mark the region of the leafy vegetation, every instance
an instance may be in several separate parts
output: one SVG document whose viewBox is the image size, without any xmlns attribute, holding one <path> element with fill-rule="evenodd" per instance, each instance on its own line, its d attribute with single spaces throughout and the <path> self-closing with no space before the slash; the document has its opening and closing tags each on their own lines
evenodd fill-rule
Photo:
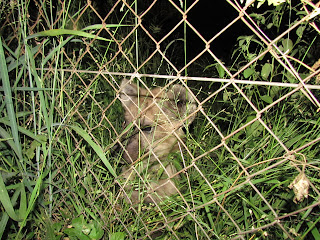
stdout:
<svg viewBox="0 0 320 240">
<path fill-rule="evenodd" d="M 169 20 L 190 6 L 181 1 L 173 8 L 171 3 L 157 2 L 159 9 L 174 9 L 166 11 L 148 11 L 149 4 L 136 1 L 119 2 L 105 1 L 103 7 L 110 10 L 103 12 L 98 2 L 67 1 L 53 5 L 47 1 L 20 1 L 0 2 L 0 75 L 2 86 L 0 90 L 0 217 L 0 239 L 138 239 L 151 237 L 161 239 L 198 238 L 219 239 L 240 238 L 242 234 L 245 239 L 319 239 L 319 142 L 320 134 L 318 70 L 318 41 L 319 36 L 317 11 L 311 2 L 284 3 L 268 1 L 272 6 L 260 1 L 246 10 L 262 34 L 274 37 L 273 45 L 265 43 L 257 34 L 238 36 L 236 45 L 232 51 L 230 63 L 219 62 L 208 54 L 196 60 L 181 72 L 192 77 L 186 82 L 201 103 L 196 120 L 186 131 L 188 152 L 171 154 L 169 158 L 181 172 L 178 184 L 180 194 L 169 198 L 158 206 L 148 205 L 130 206 L 124 199 L 118 177 L 123 166 L 121 140 L 126 138 L 123 128 L 123 111 L 117 96 L 120 81 L 126 73 L 138 72 L 146 75 L 138 76 L 149 87 L 169 83 L 158 76 L 174 75 L 190 61 L 187 47 L 189 27 L 185 22 L 175 32 L 164 38 Z M 148 21 L 142 23 L 147 31 L 141 29 L 137 14 Z M 193 77 L 210 77 L 210 81 Z M 303 84 L 308 84 L 309 88 L 299 88 Z M 229 79 L 238 80 L 232 84 Z M 160 42 L 158 47 L 154 41 Z"/>
</svg>

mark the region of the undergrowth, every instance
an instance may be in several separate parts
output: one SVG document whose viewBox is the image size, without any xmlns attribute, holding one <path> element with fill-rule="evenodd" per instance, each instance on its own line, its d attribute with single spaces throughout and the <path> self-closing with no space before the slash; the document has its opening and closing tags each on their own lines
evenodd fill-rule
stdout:
<svg viewBox="0 0 320 240">
<path fill-rule="evenodd" d="M 169 158 L 181 172 L 177 185 L 181 194 L 174 195 L 158 206 L 148 205 L 131 206 L 121 198 L 118 176 L 124 163 L 122 159 L 121 140 L 125 138 L 123 126 L 123 109 L 117 97 L 120 82 L 123 76 L 98 73 L 102 71 L 129 73 L 133 72 L 174 75 L 176 70 L 159 54 L 155 54 L 151 60 L 143 63 L 153 51 L 154 42 L 138 31 L 132 31 L 135 21 L 134 15 L 119 3 L 104 26 L 94 10 L 99 6 L 94 4 L 87 6 L 85 1 L 77 1 L 78 5 L 69 1 L 52 6 L 46 1 L 36 2 L 19 0 L 2 2 L 0 20 L 2 24 L 0 44 L 1 81 L 0 126 L 0 177 L 1 203 L 0 238 L 7 239 L 133 239 L 147 238 L 162 229 L 163 234 L 158 238 L 169 239 L 181 238 L 194 239 L 223 239 L 236 238 L 239 231 L 248 231 L 245 239 L 288 239 L 286 232 L 274 222 L 279 221 L 288 232 L 299 239 L 320 239 L 318 208 L 316 204 L 319 200 L 319 151 L 317 139 L 320 135 L 319 113 L 308 97 L 300 90 L 285 97 L 292 89 L 281 86 L 238 84 L 241 91 L 252 102 L 256 109 L 249 104 L 234 86 L 228 84 L 188 80 L 187 84 L 202 104 L 203 111 L 198 112 L 196 120 L 186 129 L 188 153 L 173 153 Z M 275 60 L 274 56 L 266 54 L 239 73 L 236 77 L 253 81 L 299 83 L 295 77 Z M 309 63 L 314 62 L 317 36 L 309 25 L 302 23 L 293 40 L 286 36 L 278 41 L 278 46 L 292 57 Z M 254 36 L 239 36 L 228 70 L 233 74 L 264 51 L 266 46 Z M 284 4 L 260 14 L 251 13 L 263 30 L 279 34 L 285 22 L 280 18 L 277 23 L 272 16 L 290 11 L 300 17 L 299 6 Z M 205 58 L 201 64 L 183 71 L 198 76 L 229 78 L 228 72 L 210 58 Z M 184 36 L 166 40 L 161 48 L 169 58 L 179 55 L 176 63 L 186 62 L 187 57 L 185 49 L 187 38 L 184 32 Z M 314 187 L 309 189 L 308 198 L 299 201 L 289 186 L 300 173 L 298 169 L 305 174 L 308 180 Z M 141 78 L 148 87 L 164 86 L 168 81 L 150 77 Z M 303 76 L 308 76 L 309 70 L 299 61 L 294 61 L 293 67 Z M 265 110 L 257 120 L 257 113 L 284 96 L 284 100 Z M 281 217 L 296 211 L 295 218 Z M 134 0 L 129 5 L 139 11 Z M 153 31 L 160 31 L 154 24 L 150 24 Z M 317 84 L 317 79 L 310 79 L 309 84 Z M 288 155 L 282 144 L 293 153 Z M 113 7 L 112 2 L 106 1 L 106 6 Z M 252 121 L 250 125 L 238 131 L 243 126 Z"/>
</svg>

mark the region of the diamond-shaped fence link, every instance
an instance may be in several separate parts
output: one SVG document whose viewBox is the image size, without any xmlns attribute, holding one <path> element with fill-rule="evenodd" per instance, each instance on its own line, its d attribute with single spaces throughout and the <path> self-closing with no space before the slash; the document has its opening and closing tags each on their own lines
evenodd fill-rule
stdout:
<svg viewBox="0 0 320 240">
<path fill-rule="evenodd" d="M 42 147 L 33 145 L 29 134 L 22 138 L 26 159 L 26 170 L 35 182 L 41 177 L 42 188 L 34 211 L 45 214 L 53 224 L 61 224 L 55 230 L 59 236 L 74 237 L 78 231 L 90 239 L 314 239 L 320 238 L 319 208 L 319 144 L 320 140 L 319 101 L 319 3 L 312 1 L 228 1 L 213 3 L 206 1 L 159 0 L 149 1 L 33 1 L 4 1 L 1 5 L 1 36 L 19 126 L 34 134 L 45 138 Z M 221 16 L 216 24 L 208 23 L 207 8 L 211 8 L 211 14 Z M 37 233 L 38 239 L 47 234 L 49 228 L 43 225 Z M 0 124 L 6 125 L 7 113 L 3 112 Z M 8 169 L 4 152 L 1 169 Z M 82 228 L 76 227 L 80 218 Z"/>
</svg>

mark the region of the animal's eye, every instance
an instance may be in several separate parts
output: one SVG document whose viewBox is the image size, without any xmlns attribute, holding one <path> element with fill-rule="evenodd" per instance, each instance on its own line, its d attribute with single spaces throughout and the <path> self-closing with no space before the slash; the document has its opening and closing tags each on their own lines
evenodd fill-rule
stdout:
<svg viewBox="0 0 320 240">
<path fill-rule="evenodd" d="M 152 126 L 145 126 L 147 127 L 144 127 L 143 126 L 142 131 L 146 132 L 150 132 L 154 129 L 153 128 Z"/>
</svg>

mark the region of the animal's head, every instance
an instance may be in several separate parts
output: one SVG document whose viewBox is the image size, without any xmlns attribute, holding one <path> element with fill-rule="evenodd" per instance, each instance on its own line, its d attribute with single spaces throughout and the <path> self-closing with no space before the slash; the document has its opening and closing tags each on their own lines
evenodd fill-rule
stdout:
<svg viewBox="0 0 320 240">
<path fill-rule="evenodd" d="M 187 125 L 191 124 L 195 117 L 196 104 L 194 99 L 184 86 L 178 84 L 172 85 L 167 89 L 160 88 L 160 87 L 149 90 L 139 87 L 135 84 L 129 82 L 129 80 L 123 80 L 121 84 L 120 99 L 124 108 L 124 115 L 127 126 L 132 123 L 134 130 L 127 143 L 124 158 L 128 163 L 136 161 L 141 156 L 150 157 L 151 161 L 157 158 L 161 160 L 167 157 L 170 152 L 174 152 L 179 149 L 178 142 L 186 136 L 182 128 Z"/>
</svg>

